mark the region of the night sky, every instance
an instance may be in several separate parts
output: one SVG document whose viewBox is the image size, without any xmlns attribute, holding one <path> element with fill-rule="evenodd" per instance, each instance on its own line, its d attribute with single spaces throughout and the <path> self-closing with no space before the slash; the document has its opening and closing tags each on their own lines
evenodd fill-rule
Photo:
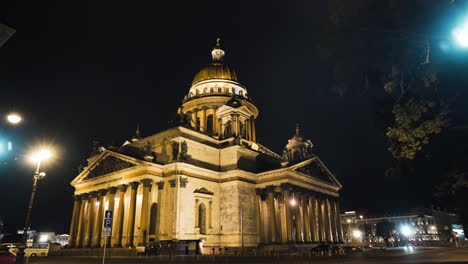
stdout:
<svg viewBox="0 0 468 264">
<path fill-rule="evenodd" d="M 386 210 L 431 205 L 433 187 L 441 178 L 454 153 L 466 153 L 468 120 L 468 51 L 443 48 L 437 40 L 432 40 L 433 63 L 441 65 L 441 87 L 443 94 L 453 99 L 451 107 L 451 127 L 435 138 L 428 148 L 432 154 L 431 159 L 416 159 L 414 174 L 393 179 L 385 176 L 385 171 L 396 163 L 387 151 L 384 131 L 376 124 L 374 99 L 383 87 L 375 87 L 369 92 L 338 95 L 332 91 L 329 64 L 337 59 L 331 56 L 325 63 L 315 47 L 326 37 L 324 26 L 334 11 L 329 1 L 155 1 L 138 2 L 101 0 L 92 1 L 3 1 L 0 5 L 0 19 L 16 29 L 17 33 L 0 49 L 0 114 L 13 110 L 24 114 L 25 122 L 20 126 L 12 128 L 2 124 L 2 136 L 14 139 L 18 153 L 18 160 L 8 160 L 0 165 L 0 218 L 4 220 L 6 230 L 22 229 L 32 182 L 33 165 L 27 163 L 25 154 L 32 146 L 45 142 L 57 147 L 56 160 L 43 166 L 48 176 L 40 183 L 32 218 L 32 229 L 68 232 L 73 202 L 73 189 L 69 183 L 78 173 L 78 166 L 89 156 L 94 139 L 106 144 L 122 143 L 133 135 L 138 123 L 144 137 L 166 129 L 189 89 L 194 75 L 212 59 L 210 53 L 217 37 L 221 37 L 221 44 L 226 53 L 226 63 L 237 70 L 240 82 L 245 85 L 260 113 L 257 123 L 257 136 L 260 143 L 280 153 L 294 132 L 296 123 L 300 123 L 301 133 L 315 144 L 314 151 L 336 175 L 344 186 L 341 192 L 342 209 L 367 208 L 371 210 Z M 375 39 L 375 45 L 385 41 L 386 27 L 449 38 L 453 15 L 463 9 L 468 14 L 466 1 L 438 1 L 446 3 L 425 17 L 419 13 L 417 4 L 430 4 L 437 1 L 375 1 L 372 8 L 384 12 L 386 2 L 404 6 L 405 13 L 388 14 L 405 18 L 403 25 L 382 25 Z M 376 32 L 358 30 L 347 32 L 351 41 Z M 356 14 L 362 24 L 376 15 L 369 10 Z"/>
</svg>

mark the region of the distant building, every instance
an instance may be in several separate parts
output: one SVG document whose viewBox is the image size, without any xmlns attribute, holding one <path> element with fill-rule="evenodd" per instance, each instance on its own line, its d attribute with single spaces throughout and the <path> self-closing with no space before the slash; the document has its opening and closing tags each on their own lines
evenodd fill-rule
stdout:
<svg viewBox="0 0 468 264">
<path fill-rule="evenodd" d="M 396 214 L 389 216 L 380 216 L 376 215 L 368 218 L 365 213 L 357 211 L 348 211 L 341 215 L 341 221 L 344 237 L 347 242 L 354 242 L 375 243 L 384 242 L 384 238 L 378 230 L 380 225 L 386 225 L 392 230 L 387 230 L 389 234 L 389 238 L 396 241 L 403 240 L 417 241 L 421 242 L 426 241 L 437 241 L 441 240 L 445 241 L 449 241 L 455 226 L 462 230 L 458 216 L 455 214 L 433 209 L 427 209 L 415 208 L 406 213 Z"/>
<path fill-rule="evenodd" d="M 60 234 L 55 236 L 55 241 L 53 242 L 58 243 L 62 246 L 62 247 L 68 245 L 69 235 L 67 234 Z"/>
</svg>

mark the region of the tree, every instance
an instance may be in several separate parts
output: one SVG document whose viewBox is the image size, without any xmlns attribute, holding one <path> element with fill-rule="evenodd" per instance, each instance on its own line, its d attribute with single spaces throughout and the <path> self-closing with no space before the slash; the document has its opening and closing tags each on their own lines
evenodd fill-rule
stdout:
<svg viewBox="0 0 468 264">
<path fill-rule="evenodd" d="M 328 19 L 324 24 L 323 35 L 316 47 L 319 57 L 323 59 L 330 73 L 330 90 L 339 96 L 356 95 L 371 95 L 390 104 L 380 105 L 379 118 L 383 116 L 383 132 L 387 138 L 387 149 L 396 160 L 413 160 L 424 151 L 424 146 L 430 143 L 434 135 L 441 133 L 448 124 L 448 105 L 441 100 L 438 92 L 439 86 L 437 70 L 432 63 L 429 37 L 425 34 L 424 25 L 429 25 L 433 14 L 450 5 L 451 1 L 414 1 L 402 2 L 391 0 L 374 1 L 366 0 L 351 1 L 339 0 L 328 1 Z M 410 10 L 419 10 L 417 19 Z"/>
</svg>

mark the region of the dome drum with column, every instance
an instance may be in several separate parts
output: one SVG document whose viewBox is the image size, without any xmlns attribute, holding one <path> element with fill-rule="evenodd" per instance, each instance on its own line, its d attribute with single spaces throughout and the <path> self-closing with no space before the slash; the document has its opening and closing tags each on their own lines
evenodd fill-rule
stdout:
<svg viewBox="0 0 468 264">
<path fill-rule="evenodd" d="M 256 141 L 255 128 L 255 120 L 258 115 L 258 110 L 248 97 L 247 88 L 238 82 L 237 75 L 223 62 L 225 53 L 221 48 L 218 39 L 215 47 L 212 51 L 212 63 L 199 71 L 194 78 L 189 93 L 185 98 L 181 107 L 178 112 L 189 117 L 192 128 L 220 139 L 232 137 L 237 137 L 252 141 Z M 241 108 L 228 104 L 229 102 L 233 103 L 234 98 Z"/>
</svg>

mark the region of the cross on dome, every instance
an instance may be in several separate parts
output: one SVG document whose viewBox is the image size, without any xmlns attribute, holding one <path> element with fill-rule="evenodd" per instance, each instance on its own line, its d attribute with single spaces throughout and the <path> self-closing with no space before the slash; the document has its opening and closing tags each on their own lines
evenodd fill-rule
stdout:
<svg viewBox="0 0 468 264">
<path fill-rule="evenodd" d="M 213 49 L 211 53 L 212 55 L 212 59 L 214 63 L 218 62 L 222 62 L 224 57 L 225 53 L 221 48 L 220 43 L 220 38 L 218 37 L 216 41 L 216 45 Z"/>
</svg>

